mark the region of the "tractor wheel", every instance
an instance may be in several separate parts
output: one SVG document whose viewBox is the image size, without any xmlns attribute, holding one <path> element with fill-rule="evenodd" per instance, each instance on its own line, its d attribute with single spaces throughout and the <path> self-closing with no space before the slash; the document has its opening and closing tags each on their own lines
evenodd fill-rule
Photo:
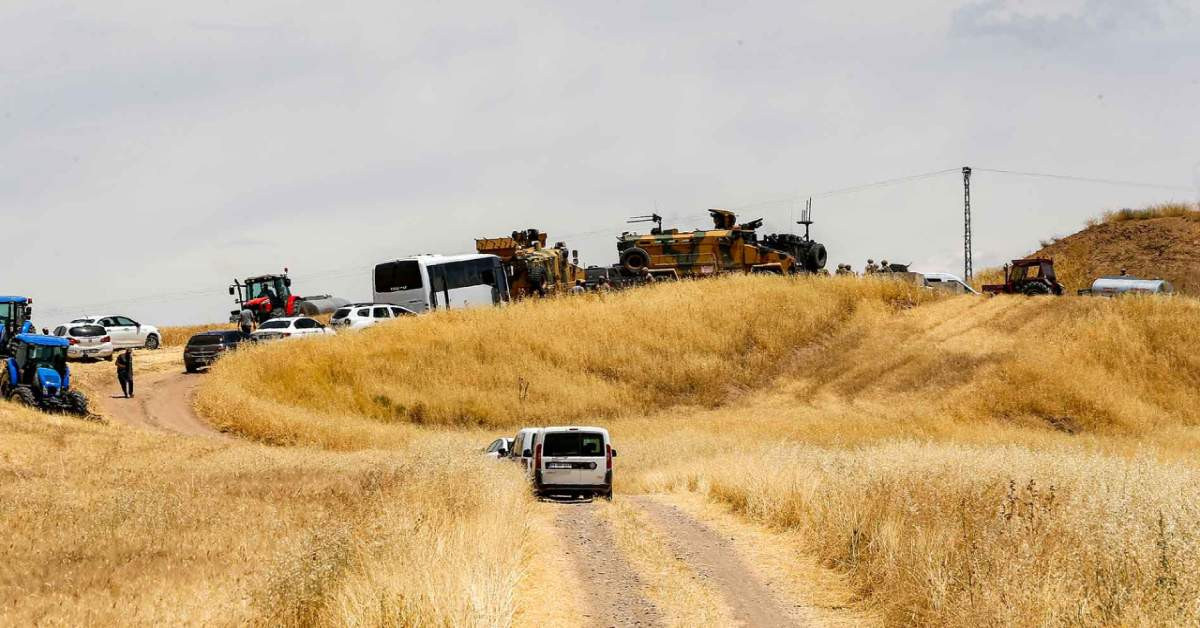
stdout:
<svg viewBox="0 0 1200 628">
<path fill-rule="evenodd" d="M 1027 296 L 1037 296 L 1050 294 L 1050 290 L 1048 286 L 1040 282 L 1028 283 L 1022 290 L 1022 293 Z"/>
<path fill-rule="evenodd" d="M 78 416 L 88 416 L 88 402 L 86 397 L 83 393 L 76 391 L 70 391 L 65 394 L 67 411 Z"/>
<path fill-rule="evenodd" d="M 158 336 L 154 334 L 150 334 L 147 338 L 145 342 L 145 349 L 150 350 L 157 350 L 160 345 L 160 341 Z"/>
<path fill-rule="evenodd" d="M 627 272 L 636 275 L 643 269 L 649 265 L 649 255 L 644 249 L 635 247 L 624 250 L 620 256 L 620 266 Z"/>
<path fill-rule="evenodd" d="M 15 403 L 31 407 L 37 407 L 38 403 L 35 394 L 33 390 L 27 386 L 17 386 L 9 393 L 9 400 Z"/>
</svg>

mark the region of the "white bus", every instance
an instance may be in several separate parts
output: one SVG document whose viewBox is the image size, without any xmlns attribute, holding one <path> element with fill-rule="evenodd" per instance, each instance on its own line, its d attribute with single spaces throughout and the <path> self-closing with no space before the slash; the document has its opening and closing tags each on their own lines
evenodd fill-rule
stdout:
<svg viewBox="0 0 1200 628">
<path fill-rule="evenodd" d="M 423 255 L 377 264 L 374 270 L 373 281 L 374 302 L 401 306 L 417 313 L 438 309 L 457 309 L 489 305 L 501 305 L 509 301 L 509 292 L 507 278 L 499 257 L 485 254 L 450 255 Z"/>
</svg>

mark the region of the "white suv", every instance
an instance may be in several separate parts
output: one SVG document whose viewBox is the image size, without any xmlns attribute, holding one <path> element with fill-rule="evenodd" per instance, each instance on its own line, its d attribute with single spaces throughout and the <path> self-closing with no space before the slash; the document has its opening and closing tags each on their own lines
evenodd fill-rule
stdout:
<svg viewBox="0 0 1200 628">
<path fill-rule="evenodd" d="M 535 433 L 533 452 L 533 483 L 535 492 L 540 496 L 562 495 L 578 497 L 600 496 L 611 501 L 613 486 L 613 460 L 617 452 L 612 448 L 609 433 L 602 427 L 545 427 Z"/>
<path fill-rule="evenodd" d="M 112 360 L 114 350 L 112 340 L 105 328 L 98 325 L 85 323 L 61 325 L 55 328 L 52 333 L 54 336 L 66 338 L 69 343 L 67 353 L 67 357 L 71 359 L 101 359 Z"/>
<path fill-rule="evenodd" d="M 90 315 L 72 320 L 69 324 L 95 324 L 104 327 L 110 336 L 113 348 L 115 349 L 143 347 L 152 350 L 158 349 L 161 344 L 161 334 L 157 327 L 139 323 L 127 317 L 118 315 Z"/>
<path fill-rule="evenodd" d="M 335 311 L 331 319 L 330 326 L 337 331 L 365 328 L 394 318 L 415 315 L 410 309 L 388 304 L 368 303 L 359 303 L 343 307 Z"/>
</svg>

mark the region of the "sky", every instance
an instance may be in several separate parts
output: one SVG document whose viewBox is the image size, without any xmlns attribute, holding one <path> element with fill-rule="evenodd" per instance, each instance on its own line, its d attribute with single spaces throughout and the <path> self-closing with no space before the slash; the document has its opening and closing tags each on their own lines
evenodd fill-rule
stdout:
<svg viewBox="0 0 1200 628">
<path fill-rule="evenodd" d="M 232 279 L 290 268 L 296 292 L 370 300 L 370 269 L 378 262 L 418 253 L 470 253 L 475 239 L 536 226 L 579 251 L 584 264 L 611 264 L 627 217 L 655 211 L 682 229 L 708 225 L 707 207 L 725 207 L 767 222 L 764 232 L 791 231 L 806 198 L 813 197 L 813 235 L 828 247 L 831 265 L 885 258 L 929 271 L 962 272 L 962 166 L 972 166 L 975 267 L 982 268 L 1037 249 L 1038 240 L 1071 233 L 1102 211 L 1200 197 L 1200 45 L 1200 2 L 1179 0 L 983 0 L 971 2 L 481 2 L 477 3 L 317 2 L 10 2 L 0 8 L 0 239 L 7 261 L 0 268 L 0 293 L 34 297 L 36 323 L 47 326 L 83 313 L 119 313 L 153 325 L 222 321 L 233 306 L 226 290 Z M 982 168 L 1170 185 L 1141 187 L 986 172 Z M 826 192 L 941 170 L 937 175 L 835 194 Z"/>
</svg>

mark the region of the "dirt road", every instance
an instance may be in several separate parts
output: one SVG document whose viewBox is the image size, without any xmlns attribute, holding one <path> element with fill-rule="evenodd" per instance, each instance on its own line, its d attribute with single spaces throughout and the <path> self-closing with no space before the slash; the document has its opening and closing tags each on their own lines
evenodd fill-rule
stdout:
<svg viewBox="0 0 1200 628">
<path fill-rule="evenodd" d="M 650 496 L 626 496 L 627 501 L 647 525 L 643 538 L 659 538 L 669 561 L 678 561 L 673 565 L 660 565 L 647 569 L 644 556 L 633 561 L 625 555 L 612 527 L 613 506 L 604 503 L 566 504 L 547 503 L 544 507 L 557 509 L 555 520 L 564 550 L 568 554 L 588 608 L 581 620 L 586 626 L 639 626 L 680 624 L 690 609 L 680 607 L 687 602 L 661 590 L 670 583 L 663 579 L 667 569 L 683 567 L 698 585 L 707 590 L 723 609 L 721 623 L 739 626 L 771 628 L 812 625 L 805 600 L 792 599 L 789 593 L 766 581 L 750 566 L 731 540 L 709 525 L 677 507 Z M 658 607 L 654 601 L 666 598 L 666 607 Z"/>
<path fill-rule="evenodd" d="M 650 626 L 663 625 L 661 613 L 644 595 L 642 580 L 616 548 L 611 531 L 605 519 L 597 513 L 598 504 L 591 503 L 550 504 L 561 509 L 556 519 L 556 524 L 563 538 L 563 545 L 583 586 L 589 609 L 582 613 L 581 624 L 587 626 Z"/>
<path fill-rule="evenodd" d="M 113 422 L 154 431 L 177 433 L 185 435 L 224 438 L 223 434 L 214 429 L 197 416 L 192 407 L 192 396 L 203 375 L 187 374 L 176 372 L 157 372 L 142 375 L 136 379 L 135 397 L 128 399 L 122 397 L 114 384 L 111 390 L 104 390 L 96 395 L 105 417 Z"/>
</svg>

